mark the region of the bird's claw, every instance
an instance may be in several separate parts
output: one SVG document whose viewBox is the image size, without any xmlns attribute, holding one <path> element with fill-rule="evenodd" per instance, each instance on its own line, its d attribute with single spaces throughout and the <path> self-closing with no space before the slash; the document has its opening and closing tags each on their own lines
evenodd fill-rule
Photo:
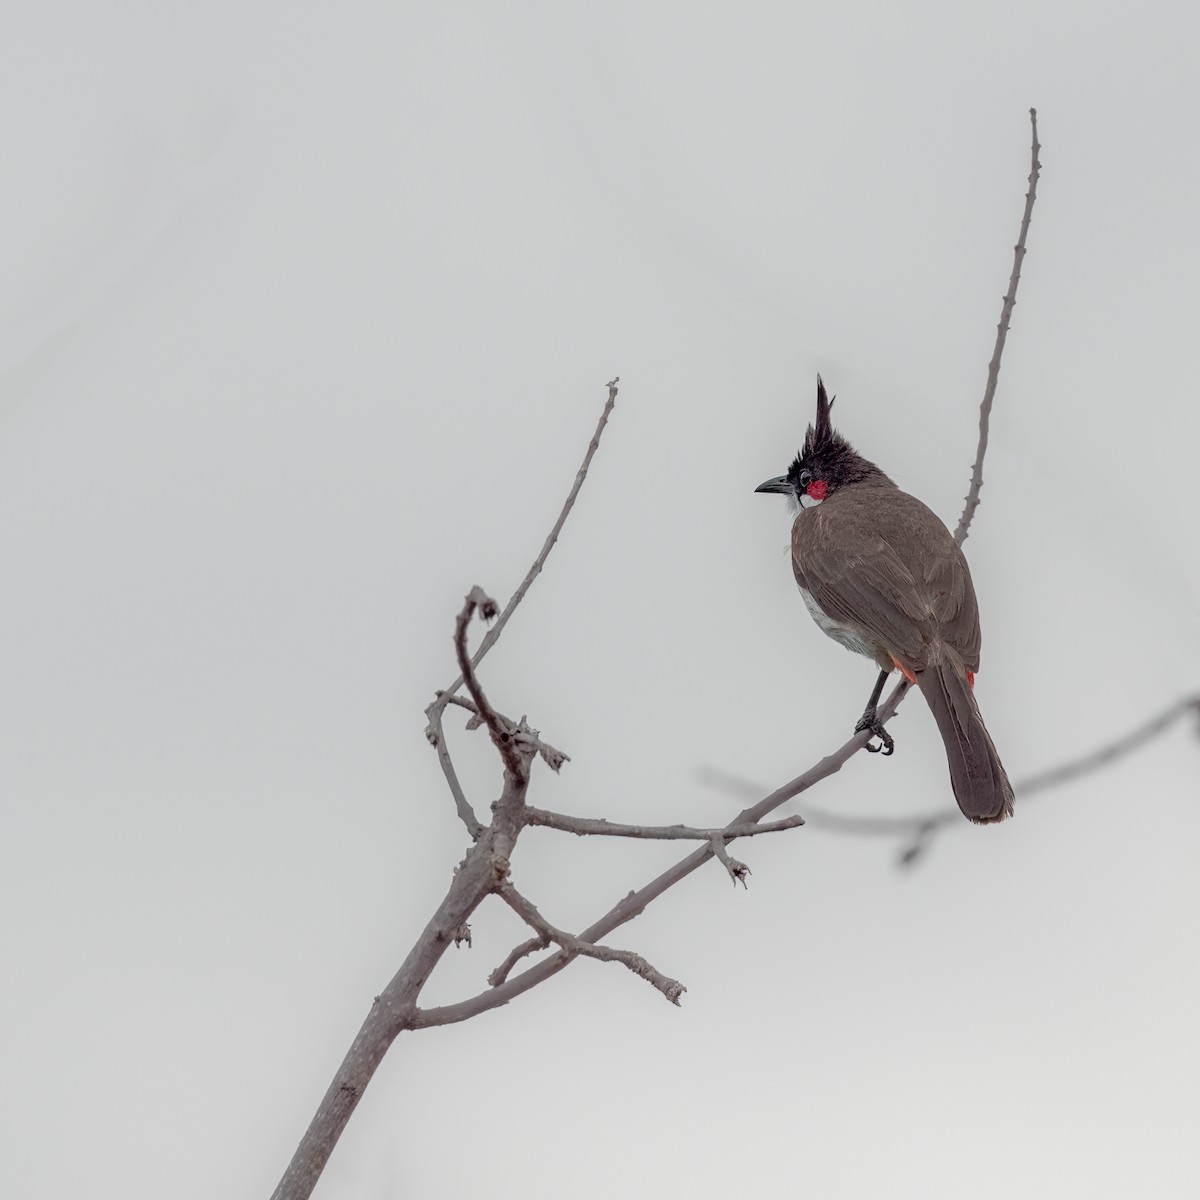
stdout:
<svg viewBox="0 0 1200 1200">
<path fill-rule="evenodd" d="M 874 711 L 864 713 L 854 729 L 856 733 L 867 731 L 874 737 L 879 739 L 879 745 L 874 745 L 869 738 L 864 748 L 871 754 L 882 752 L 885 757 L 894 754 L 895 741 L 879 720 Z"/>
</svg>

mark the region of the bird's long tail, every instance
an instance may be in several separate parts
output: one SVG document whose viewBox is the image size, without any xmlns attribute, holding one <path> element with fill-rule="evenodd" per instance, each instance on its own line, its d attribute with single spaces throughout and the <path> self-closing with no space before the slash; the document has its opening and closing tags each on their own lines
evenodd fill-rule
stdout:
<svg viewBox="0 0 1200 1200">
<path fill-rule="evenodd" d="M 937 723 L 945 744 L 954 795 L 963 814 L 975 823 L 994 823 L 1012 815 L 1013 791 L 997 752 L 983 721 L 965 672 L 954 663 L 932 664 L 917 674 L 917 682 Z"/>
</svg>

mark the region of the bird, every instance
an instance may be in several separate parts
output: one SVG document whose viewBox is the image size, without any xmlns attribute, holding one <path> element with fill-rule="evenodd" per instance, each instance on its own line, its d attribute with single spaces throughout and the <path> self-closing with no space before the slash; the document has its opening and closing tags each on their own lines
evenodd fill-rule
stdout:
<svg viewBox="0 0 1200 1200">
<path fill-rule="evenodd" d="M 888 675 L 897 669 L 920 690 L 933 715 L 945 745 L 953 794 L 963 815 L 976 824 L 996 823 L 1012 815 L 1013 790 L 974 697 L 975 672 L 979 669 L 981 636 L 977 599 L 966 559 L 944 523 L 924 503 L 899 488 L 880 468 L 860 455 L 832 425 L 830 399 L 818 374 L 816 417 L 787 473 L 759 484 L 755 492 L 786 495 L 795 514 L 791 536 L 791 565 L 805 605 L 820 630 L 845 647 L 874 660 L 881 671 L 855 732 L 869 731 L 867 750 L 892 755 L 896 743 L 878 718 L 877 705 Z"/>
</svg>

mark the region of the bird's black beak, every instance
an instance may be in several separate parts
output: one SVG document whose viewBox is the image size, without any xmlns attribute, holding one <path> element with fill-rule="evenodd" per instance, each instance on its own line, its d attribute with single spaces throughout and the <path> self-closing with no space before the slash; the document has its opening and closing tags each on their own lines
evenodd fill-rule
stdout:
<svg viewBox="0 0 1200 1200">
<path fill-rule="evenodd" d="M 767 480 L 758 486 L 755 490 L 756 493 L 765 493 L 788 494 L 792 492 L 792 487 L 786 475 Z"/>
</svg>

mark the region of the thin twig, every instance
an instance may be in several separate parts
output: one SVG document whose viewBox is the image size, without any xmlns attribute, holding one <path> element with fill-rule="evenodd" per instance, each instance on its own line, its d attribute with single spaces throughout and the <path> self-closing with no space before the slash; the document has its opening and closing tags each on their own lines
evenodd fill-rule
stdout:
<svg viewBox="0 0 1200 1200">
<path fill-rule="evenodd" d="M 443 713 L 441 709 L 436 709 L 430 712 L 429 724 L 426 730 L 426 737 L 437 751 L 439 763 L 453 798 L 458 816 L 464 823 L 473 841 L 478 841 L 485 827 L 479 822 L 473 809 L 466 797 L 451 759 L 445 737 L 442 720 Z"/>
<path fill-rule="evenodd" d="M 984 397 L 981 406 L 977 452 L 973 466 L 970 486 L 963 511 L 954 534 L 955 540 L 960 546 L 968 536 L 969 528 L 980 499 L 980 492 L 983 482 L 983 464 L 988 444 L 990 414 L 998 380 L 1002 357 L 1020 279 L 1021 266 L 1026 252 L 1026 244 L 1041 166 L 1038 157 L 1041 146 L 1038 141 L 1036 109 L 1031 108 L 1031 171 L 1028 179 L 1029 185 L 1017 243 L 1014 248 L 1014 261 L 1007 292 L 1004 297 L 993 354 L 989 365 Z"/>
<path fill-rule="evenodd" d="M 803 817 L 796 815 L 776 821 L 731 828 L 700 828 L 681 825 L 659 826 L 646 826 L 615 823 L 602 819 L 580 818 L 527 806 L 523 813 L 526 825 L 545 827 L 582 836 L 591 835 L 637 839 L 710 841 L 714 837 L 719 837 L 726 841 L 768 833 L 784 831 L 802 826 L 805 822 Z"/>
<path fill-rule="evenodd" d="M 608 396 L 597 425 L 564 505 L 541 550 L 494 625 L 484 637 L 471 659 L 472 665 L 477 667 L 496 642 L 513 613 L 542 569 L 562 530 L 583 485 L 618 395 L 619 375 L 607 383 Z M 434 704 L 443 707 L 465 682 L 461 675 L 435 699 Z"/>
<path fill-rule="evenodd" d="M 530 902 L 507 882 L 497 889 L 498 893 L 523 920 L 540 935 L 538 940 L 550 940 L 558 944 L 564 953 L 571 956 L 583 956 L 606 962 L 618 962 L 648 982 L 665 996 L 671 1003 L 678 1005 L 686 988 L 677 981 L 664 975 L 636 953 L 600 945 L 564 932 L 551 925 Z"/>
</svg>

